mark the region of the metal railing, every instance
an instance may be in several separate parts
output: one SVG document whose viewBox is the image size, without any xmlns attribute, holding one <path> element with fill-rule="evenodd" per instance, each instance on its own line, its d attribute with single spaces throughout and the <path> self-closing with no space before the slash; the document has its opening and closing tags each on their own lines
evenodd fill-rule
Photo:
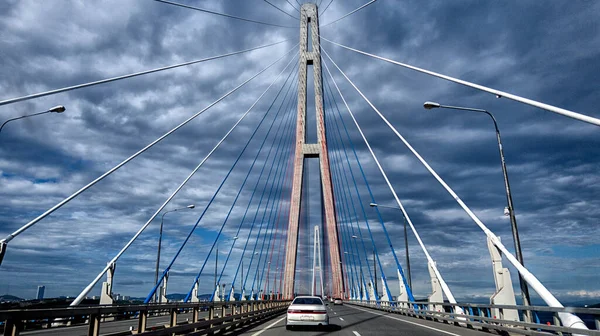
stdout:
<svg viewBox="0 0 600 336">
<path fill-rule="evenodd" d="M 0 311 L 0 321 L 4 321 L 3 336 L 18 336 L 21 331 L 43 326 L 50 329 L 57 323 L 69 325 L 88 325 L 87 336 L 100 336 L 101 322 L 122 319 L 137 319 L 137 329 L 124 330 L 113 335 L 141 334 L 146 335 L 169 335 L 185 333 L 186 334 L 199 335 L 237 327 L 241 325 L 280 313 L 286 309 L 290 302 L 285 300 L 267 301 L 206 302 L 192 303 L 176 303 L 133 305 L 121 305 L 35 309 L 20 309 Z M 147 323 L 150 316 L 167 315 L 171 316 L 165 326 L 154 330 L 149 330 Z M 192 318 L 187 321 L 178 323 L 177 316 L 182 313 L 192 313 Z M 200 311 L 207 311 L 209 315 L 205 318 L 200 318 Z"/>
<path fill-rule="evenodd" d="M 600 336 L 600 308 L 590 308 L 568 307 L 561 308 L 542 306 L 520 306 L 461 303 L 456 304 L 448 303 L 397 301 L 386 302 L 349 300 L 347 303 L 368 308 L 451 324 L 474 329 L 478 328 L 483 331 L 490 331 L 495 330 L 501 333 L 512 333 L 526 335 L 549 335 L 553 334 L 564 335 L 591 335 Z M 583 330 L 561 326 L 557 313 L 567 313 L 578 314 L 583 319 L 591 330 Z M 525 315 L 533 316 L 536 322 L 524 322 L 504 319 L 504 315 L 509 311 L 517 311 L 522 320 Z M 537 313 L 542 313 L 552 318 L 552 322 L 540 323 Z M 456 314 L 457 308 L 461 308 L 464 314 Z"/>
</svg>

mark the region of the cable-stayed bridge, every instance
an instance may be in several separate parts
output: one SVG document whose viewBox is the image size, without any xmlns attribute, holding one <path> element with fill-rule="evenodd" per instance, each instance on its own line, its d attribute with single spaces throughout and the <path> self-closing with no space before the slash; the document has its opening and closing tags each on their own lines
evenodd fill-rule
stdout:
<svg viewBox="0 0 600 336">
<path fill-rule="evenodd" d="M 96 275 L 81 274 L 91 281 L 70 304 L 71 308 L 48 311 L 25 310 L 0 312 L 4 320 L 4 335 L 16 335 L 34 325 L 68 323 L 87 323 L 87 333 L 96 335 L 106 327 L 115 332 L 127 332 L 126 327 L 136 325 L 130 332 L 154 334 L 206 333 L 246 325 L 249 332 L 282 333 L 282 314 L 290 300 L 297 294 L 310 294 L 345 299 L 351 306 L 331 307 L 333 332 L 367 334 L 392 333 L 400 328 L 407 334 L 476 334 L 479 330 L 528 334 L 551 332 L 574 332 L 591 336 L 598 332 L 598 310 L 575 308 L 566 309 L 550 290 L 524 265 L 499 131 L 496 127 L 506 189 L 507 213 L 512 223 L 515 255 L 434 169 L 378 108 L 376 100 L 367 96 L 330 54 L 331 48 L 338 48 L 451 82 L 563 116 L 570 122 L 581 122 L 600 126 L 597 118 L 421 68 L 355 48 L 321 36 L 321 30 L 375 3 L 371 1 L 321 26 L 319 19 L 333 1 L 325 3 L 288 3 L 297 13 L 287 12 L 271 1 L 264 2 L 298 21 L 298 25 L 285 26 L 217 12 L 181 3 L 157 0 L 163 4 L 251 23 L 300 30 L 299 42 L 263 68 L 225 91 L 220 97 L 13 232 L 0 241 L 0 261 L 10 257 L 10 242 L 28 234 L 27 230 L 84 193 L 93 193 L 94 186 L 217 105 L 225 103 L 229 97 L 242 91 L 261 75 L 275 72 L 271 82 L 221 138 L 171 192 L 124 246 L 109 258 Z M 376 138 L 365 135 L 349 102 L 349 97 L 360 98 L 397 138 L 397 146 L 404 146 L 451 197 L 482 232 L 488 247 L 495 289 L 489 304 L 458 302 L 451 288 L 419 233 L 419 225 L 411 218 L 409 206 L 403 202 L 371 144 Z M 160 239 L 153 283 L 141 305 L 124 308 L 117 305 L 115 280 L 119 275 L 118 260 L 128 251 L 135 250 L 138 238 L 161 216 L 160 230 L 161 240 L 166 213 L 199 208 L 200 213 L 166 263 L 162 263 Z M 232 139 L 243 144 L 206 203 L 177 208 L 169 207 L 171 202 L 196 174 L 201 174 L 211 156 Z M 169 277 L 178 271 L 176 263 L 185 249 L 193 248 L 193 239 L 211 211 L 222 211 L 223 217 L 206 253 L 197 257 L 199 261 L 181 303 L 169 302 Z M 1 106 L 173 69 L 270 48 L 287 41 L 280 41 L 230 53 L 0 101 Z M 363 164 L 375 164 L 395 202 L 392 206 L 401 213 L 405 226 L 403 243 L 389 232 Z M 431 289 L 426 300 L 415 298 L 407 249 L 404 261 L 397 252 L 407 246 L 408 233 L 415 238 L 426 262 Z M 239 172 L 241 159 L 252 157 L 237 185 L 231 186 L 232 173 Z M 470 110 L 491 115 L 486 111 L 427 102 L 424 107 Z M 100 289 L 99 307 L 88 307 L 83 301 Z M 539 324 L 538 311 L 555 315 L 552 325 Z M 533 306 L 528 298 L 530 289 L 546 303 L 545 307 Z M 360 138 L 370 157 L 360 157 L 353 139 Z M 230 206 L 214 210 L 215 199 L 228 195 Z M 248 138 L 234 138 L 237 127 L 250 127 Z M 509 269 L 519 274 L 519 292 L 515 293 Z M 245 125 L 246 117 L 252 112 L 260 114 L 257 124 Z M 264 111 L 255 109 L 272 92 L 274 96 Z M 137 320 L 137 324 L 115 322 L 122 314 Z M 150 331 L 149 320 L 168 328 Z M 205 302 L 199 297 L 207 287 L 211 293 Z M 367 211 L 375 211 L 376 221 L 369 218 Z M 263 324 L 262 319 L 273 317 L 277 320 Z M 349 91 L 342 90 L 341 81 L 348 85 Z M 524 304 L 516 305 L 519 293 Z M 67 328 L 60 332 L 82 332 Z M 316 192 L 308 189 L 318 184 Z"/>
</svg>

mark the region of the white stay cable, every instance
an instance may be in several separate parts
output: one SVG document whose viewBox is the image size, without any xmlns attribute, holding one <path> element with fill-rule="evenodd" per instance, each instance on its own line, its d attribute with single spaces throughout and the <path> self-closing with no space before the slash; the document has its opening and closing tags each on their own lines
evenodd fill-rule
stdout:
<svg viewBox="0 0 600 336">
<path fill-rule="evenodd" d="M 559 114 L 588 123 L 600 126 L 600 119 L 592 117 L 572 111 L 547 104 L 536 101 L 498 90 L 452 77 L 399 62 L 362 51 L 337 43 L 320 36 L 324 40 L 333 44 L 352 51 L 381 60 L 410 69 L 469 87 L 473 88 L 493 94 L 500 98 L 503 97 L 552 112 Z"/>
<path fill-rule="evenodd" d="M 326 62 L 323 62 L 324 65 L 344 103 L 364 141 L 387 184 L 409 225 L 425 255 L 429 263 L 434 271 L 449 302 L 455 304 L 457 303 L 452 293 L 440 273 L 433 259 L 432 259 L 411 220 L 402 203 L 399 199 L 393 187 L 381 165 L 364 134 L 340 90 L 328 67 Z M 326 54 L 333 64 L 337 67 L 331 58 Z M 325 50 L 321 49 L 324 53 Z"/>
<path fill-rule="evenodd" d="M 120 163 L 103 174 L 74 193 L 23 226 L 0 241 L 0 244 L 5 245 L 17 236 L 70 201 L 74 198 L 112 173 L 162 140 L 173 133 L 210 108 L 218 103 L 261 74 L 277 63 L 292 51 L 296 49 L 297 44 L 295 46 L 275 61 L 219 98 L 200 111 L 196 113 L 166 133 Z"/>
<path fill-rule="evenodd" d="M 0 106 L 46 96 L 78 89 L 97 85 L 148 74 L 199 63 L 226 57 L 243 53 L 279 44 L 288 40 L 285 40 L 252 48 L 229 53 L 186 62 L 168 66 L 138 72 L 134 73 L 85 83 L 38 93 L 31 94 L 24 96 L 8 99 L 0 101 Z"/>
<path fill-rule="evenodd" d="M 120 257 L 149 225 L 155 218 L 174 197 L 187 183 L 216 150 L 227 138 L 238 125 L 248 114 L 266 93 L 273 86 L 296 57 L 292 57 L 288 63 L 275 79 L 259 97 L 222 138 L 204 158 L 164 202 L 149 219 L 107 265 L 96 277 L 78 296 L 69 306 L 78 306 L 81 302 L 104 275 L 108 270 Z"/>
<path fill-rule="evenodd" d="M 516 268 L 526 281 L 540 296 L 550 307 L 564 307 L 544 285 L 511 254 L 501 242 L 499 238 L 484 225 L 481 221 L 459 197 L 431 167 L 420 155 L 380 112 L 336 64 L 321 46 L 324 53 L 345 78 L 380 117 L 435 178 L 457 202 L 461 207 L 469 216 L 482 230 L 492 242 L 506 257 L 512 265 Z M 575 328 L 588 329 L 580 318 L 570 313 L 558 313 L 564 326 Z M 440 282 L 444 290 L 444 284 L 440 277 Z M 396 197 L 400 207 L 404 210 Z M 439 272 L 434 268 L 437 276 Z M 411 223 L 411 228 L 414 229 Z"/>
<path fill-rule="evenodd" d="M 378 0 L 372 0 L 368 2 L 352 11 L 337 19 L 321 26 L 319 27 L 325 27 L 337 22 L 349 16 L 366 7 Z"/>
</svg>

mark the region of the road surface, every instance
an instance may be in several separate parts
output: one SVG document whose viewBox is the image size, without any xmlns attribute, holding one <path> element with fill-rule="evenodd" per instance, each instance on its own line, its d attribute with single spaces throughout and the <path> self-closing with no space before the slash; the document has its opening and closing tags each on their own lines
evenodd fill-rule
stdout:
<svg viewBox="0 0 600 336">
<path fill-rule="evenodd" d="M 454 336 L 482 336 L 491 334 L 456 326 L 394 314 L 349 305 L 335 306 L 328 305 L 330 321 L 330 328 L 318 327 L 303 328 L 289 331 L 285 329 L 285 314 L 263 323 L 241 334 L 245 336 L 254 336 L 295 335 L 299 336 L 314 335 L 339 335 L 356 336 L 379 335 L 410 336 L 431 336 L 435 335 Z"/>
</svg>

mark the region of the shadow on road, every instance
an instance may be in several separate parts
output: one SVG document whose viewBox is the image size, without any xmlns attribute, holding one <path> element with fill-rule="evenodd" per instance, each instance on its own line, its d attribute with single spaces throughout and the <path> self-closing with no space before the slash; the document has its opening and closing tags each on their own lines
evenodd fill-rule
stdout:
<svg viewBox="0 0 600 336">
<path fill-rule="evenodd" d="M 334 324 L 330 324 L 327 326 L 293 326 L 293 331 L 322 331 L 329 332 L 338 331 L 342 329 L 342 327 L 338 325 Z"/>
</svg>

